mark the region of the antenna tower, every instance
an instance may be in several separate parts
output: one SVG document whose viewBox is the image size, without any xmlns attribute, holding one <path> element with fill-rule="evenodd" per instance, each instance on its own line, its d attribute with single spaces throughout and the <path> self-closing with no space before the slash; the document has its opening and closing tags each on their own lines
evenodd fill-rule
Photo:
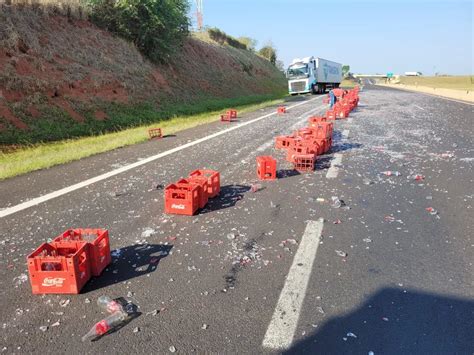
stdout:
<svg viewBox="0 0 474 355">
<path fill-rule="evenodd" d="M 196 9 L 197 27 L 198 31 L 201 31 L 203 27 L 203 0 L 195 0 L 196 2 Z"/>
</svg>

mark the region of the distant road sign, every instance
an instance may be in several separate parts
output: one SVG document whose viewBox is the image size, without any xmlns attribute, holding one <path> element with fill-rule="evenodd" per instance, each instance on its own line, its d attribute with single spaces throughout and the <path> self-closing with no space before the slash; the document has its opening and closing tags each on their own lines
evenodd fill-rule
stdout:
<svg viewBox="0 0 474 355">
<path fill-rule="evenodd" d="M 393 77 L 393 73 L 392 72 L 388 72 L 387 75 L 388 78 L 392 78 Z"/>
</svg>

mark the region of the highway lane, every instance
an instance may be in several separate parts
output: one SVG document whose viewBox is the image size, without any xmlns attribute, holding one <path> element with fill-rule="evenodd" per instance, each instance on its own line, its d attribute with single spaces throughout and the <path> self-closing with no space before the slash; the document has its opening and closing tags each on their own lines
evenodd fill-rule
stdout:
<svg viewBox="0 0 474 355">
<path fill-rule="evenodd" d="M 292 264 L 305 268 L 295 261 L 309 221 L 325 220 L 309 278 L 290 345 L 285 347 L 288 352 L 331 353 L 472 352 L 469 330 L 473 325 L 473 241 L 467 230 L 472 229 L 472 173 L 472 109 L 464 105 L 415 94 L 372 87 L 361 93 L 361 104 L 349 120 L 336 122 L 335 145 L 331 154 L 320 158 L 316 172 L 293 176 L 283 154 L 273 149 L 273 137 L 304 125 L 309 114 L 326 110 L 319 98 L 298 107 L 282 117 L 270 117 L 208 141 L 2 219 L 0 231 L 2 269 L 0 277 L 3 306 L 1 347 L 6 353 L 61 352 L 73 349 L 81 353 L 109 352 L 166 353 L 172 345 L 180 353 L 198 351 L 240 353 L 281 352 L 286 350 L 263 343 Z M 83 294 L 76 296 L 32 296 L 28 284 L 17 277 L 26 272 L 24 258 L 36 245 L 71 226 L 104 226 L 110 229 L 113 247 L 121 250 L 106 274 L 90 283 Z M 196 217 L 164 216 L 161 191 L 156 189 L 201 166 L 221 171 L 223 190 L 219 199 L 214 201 Z M 91 344 L 81 344 L 80 337 L 102 316 L 94 303 L 100 294 L 127 298 L 137 305 L 141 314 L 120 330 Z M 214 132 L 222 125 L 212 124 L 167 140 L 130 147 L 91 159 L 105 172 L 120 159 L 122 165 Z M 66 185 L 50 178 L 68 172 L 72 184 L 93 173 L 86 169 L 87 160 L 33 174 L 36 184 L 25 185 L 28 176 L 0 183 L 0 191 L 21 190 L 25 196 L 35 196 Z M 248 185 L 256 182 L 254 157 L 268 153 L 278 157 L 281 180 L 261 184 L 266 188 L 253 194 Z M 343 199 L 348 207 L 336 209 L 329 205 L 332 195 Z M 337 175 L 328 179 L 330 167 L 337 153 Z M 243 121 L 267 114 L 273 108 L 243 117 Z M 387 177 L 378 173 L 396 169 L 403 175 Z M 426 175 L 421 183 L 407 177 L 417 173 Z M 12 205 L 23 199 L 10 194 L 7 201 Z M 424 208 L 433 206 L 439 215 L 430 215 Z M 336 250 L 347 253 L 347 257 L 338 256 Z"/>
</svg>

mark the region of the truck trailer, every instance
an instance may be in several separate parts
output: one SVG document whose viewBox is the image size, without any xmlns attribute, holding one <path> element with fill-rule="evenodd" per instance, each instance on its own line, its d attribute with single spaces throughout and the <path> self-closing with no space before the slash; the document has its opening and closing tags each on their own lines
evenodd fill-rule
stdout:
<svg viewBox="0 0 474 355">
<path fill-rule="evenodd" d="M 316 93 L 322 94 L 329 88 L 338 88 L 342 80 L 342 64 L 311 56 L 301 59 L 297 58 L 293 60 L 292 64 L 288 67 L 287 72 L 289 94 L 293 95 L 307 93 L 318 94 Z"/>
</svg>

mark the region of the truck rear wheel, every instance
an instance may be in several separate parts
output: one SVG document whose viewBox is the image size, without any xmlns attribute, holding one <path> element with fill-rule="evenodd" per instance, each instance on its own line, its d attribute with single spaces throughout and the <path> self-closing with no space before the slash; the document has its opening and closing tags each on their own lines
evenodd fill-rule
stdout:
<svg viewBox="0 0 474 355">
<path fill-rule="evenodd" d="M 315 95 L 317 92 L 315 88 L 315 87 L 314 83 L 311 87 L 311 91 L 312 95 Z"/>
</svg>

